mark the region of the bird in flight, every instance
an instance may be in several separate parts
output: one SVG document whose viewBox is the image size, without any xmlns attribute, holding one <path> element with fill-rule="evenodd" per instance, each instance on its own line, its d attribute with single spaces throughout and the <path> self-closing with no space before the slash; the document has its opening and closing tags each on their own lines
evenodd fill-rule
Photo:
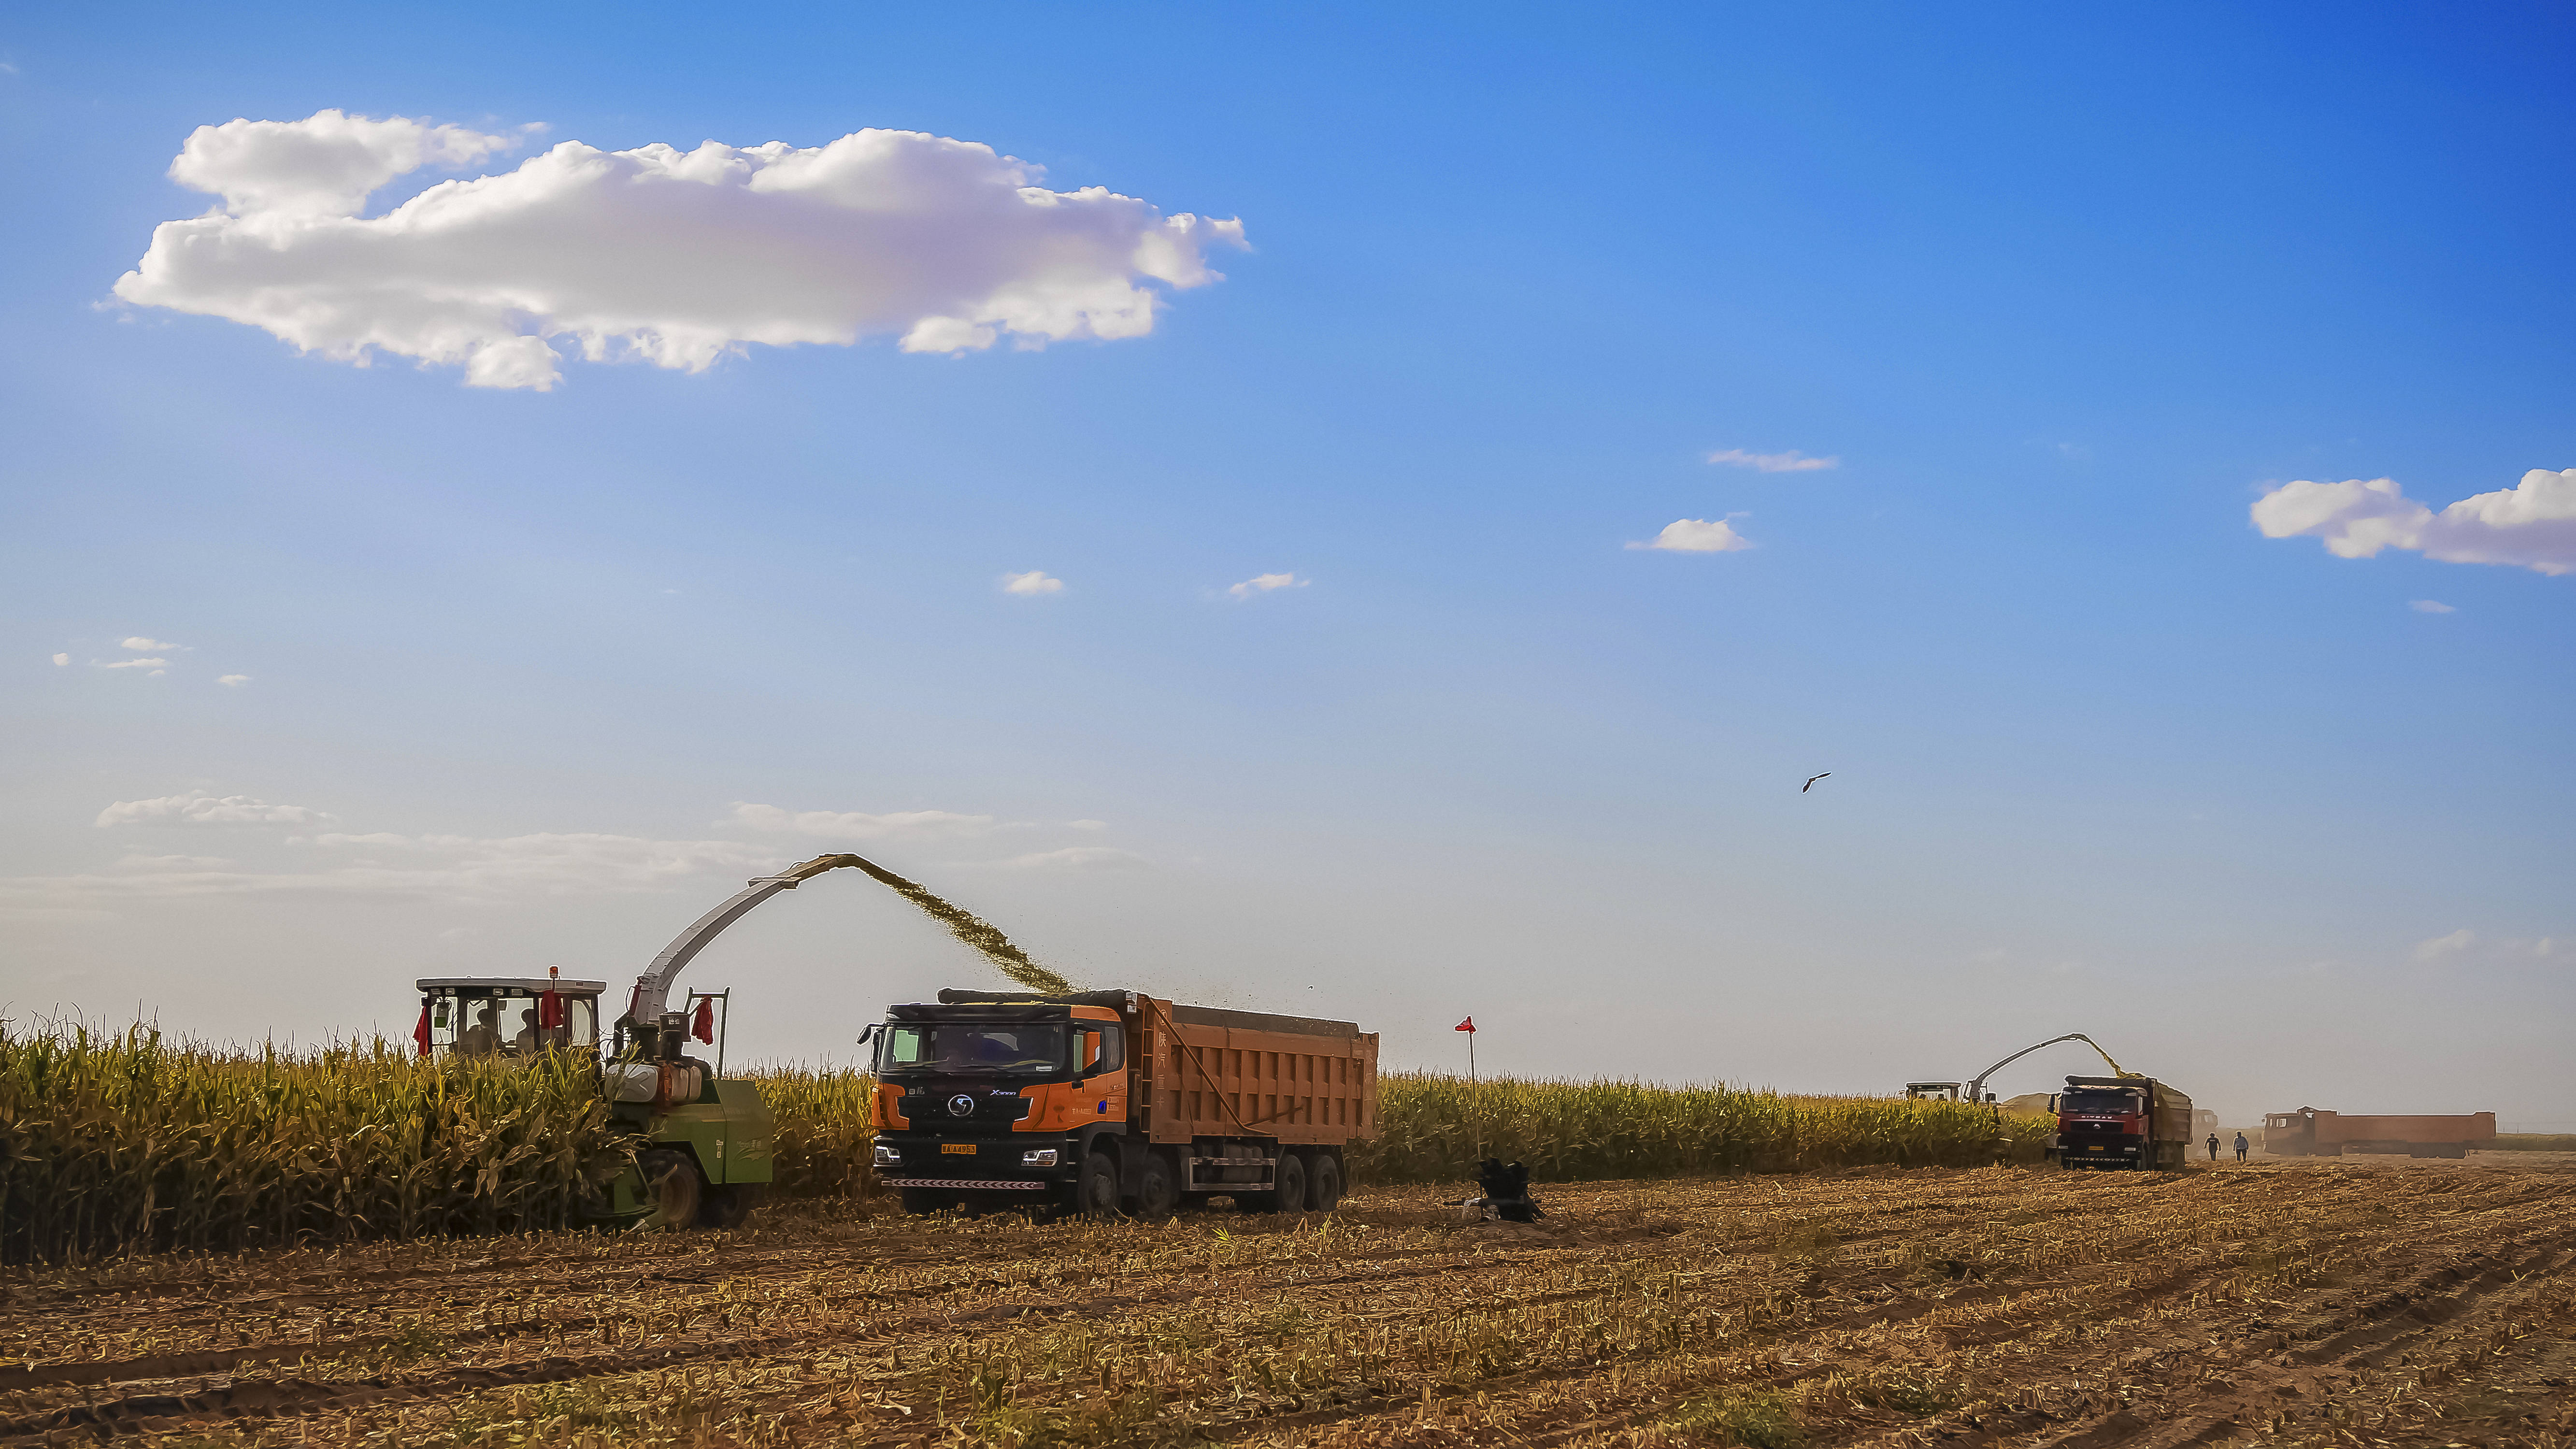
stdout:
<svg viewBox="0 0 2576 1449">
<path fill-rule="evenodd" d="M 1816 781 L 1828 777 L 1831 772 L 1824 772 L 1808 779 L 1802 787 L 1801 793 L 1806 793 Z"/>
</svg>

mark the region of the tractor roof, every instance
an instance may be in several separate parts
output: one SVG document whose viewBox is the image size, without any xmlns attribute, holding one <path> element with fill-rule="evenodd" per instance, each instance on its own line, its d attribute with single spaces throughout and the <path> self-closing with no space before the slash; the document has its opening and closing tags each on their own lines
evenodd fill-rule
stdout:
<svg viewBox="0 0 2576 1449">
<path fill-rule="evenodd" d="M 425 992 L 455 989 L 473 990 L 516 991 L 534 994 L 550 990 L 569 995 L 598 995 L 606 990 L 606 982 L 566 979 L 487 977 L 455 977 L 451 978 L 424 978 L 417 981 L 417 988 Z"/>
</svg>

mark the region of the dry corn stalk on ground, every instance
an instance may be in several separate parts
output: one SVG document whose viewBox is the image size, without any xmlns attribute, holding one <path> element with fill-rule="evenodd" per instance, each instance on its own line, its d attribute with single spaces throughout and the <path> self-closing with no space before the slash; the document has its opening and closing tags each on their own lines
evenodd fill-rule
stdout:
<svg viewBox="0 0 2576 1449">
<path fill-rule="evenodd" d="M 1194 1212 L 1167 1223 L 1036 1226 L 1012 1218 L 915 1220 L 814 1203 L 741 1234 L 561 1234 L 198 1258 L 135 1257 L 88 1269 L 10 1270 L 0 1314 L 0 1443 L 71 1442 L 131 1433 L 193 1445 L 1251 1444 L 1256 1445 L 2051 1445 L 2090 1449 L 2225 1444 L 2565 1445 L 2576 1428 L 2567 1382 L 2576 1372 L 2576 1171 L 2566 1158 L 2504 1154 L 2436 1167 L 2303 1163 L 2150 1175 L 1928 1169 L 1551 1188 L 1539 1225 L 1460 1224 L 1432 1187 L 1367 1192 L 1333 1218 Z"/>
</svg>

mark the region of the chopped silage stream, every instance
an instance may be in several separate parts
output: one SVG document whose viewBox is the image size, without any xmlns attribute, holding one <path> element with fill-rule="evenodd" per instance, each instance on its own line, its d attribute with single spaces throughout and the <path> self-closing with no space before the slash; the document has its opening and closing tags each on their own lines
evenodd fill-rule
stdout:
<svg viewBox="0 0 2576 1449">
<path fill-rule="evenodd" d="M 1087 1445 L 1208 1443 L 1328 1446 L 2066 1444 L 2101 1449 L 2249 1443 L 2562 1444 L 2575 1426 L 2565 1385 L 2576 1368 L 2576 1180 L 2563 1162 L 2510 1171 L 2476 1160 L 2438 1168 L 2228 1167 L 2158 1175 L 1923 1169 L 1548 1188 L 1543 1223 L 1461 1225 L 1430 1186 L 1365 1192 L 1330 1219 L 1195 1212 L 1166 1223 L 1032 1225 L 1014 1218 L 921 1220 L 815 1204 L 739 1234 L 526 1237 L 117 1262 L 8 1275 L 0 1310 L 0 1444 L 148 1432 L 208 1445 Z"/>
<path fill-rule="evenodd" d="M 1031 991 L 1051 995 L 1068 994 L 1075 989 L 1063 976 L 1033 961 L 998 928 L 942 898 L 921 885 L 856 856 L 849 857 L 861 871 L 897 892 L 947 928 L 957 939 L 982 954 L 1008 978 Z"/>
</svg>

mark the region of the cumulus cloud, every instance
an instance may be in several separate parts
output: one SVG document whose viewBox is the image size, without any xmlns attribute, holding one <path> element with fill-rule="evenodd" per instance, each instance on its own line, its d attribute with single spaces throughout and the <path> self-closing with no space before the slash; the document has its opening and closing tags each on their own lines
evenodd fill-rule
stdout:
<svg viewBox="0 0 2576 1449">
<path fill-rule="evenodd" d="M 1005 593 L 1023 596 L 1032 596 L 1060 592 L 1064 587 L 1063 582 L 1040 571 L 1016 574 L 1007 574 L 1003 577 L 1002 588 Z"/>
<path fill-rule="evenodd" d="M 217 683 L 224 686 L 239 687 L 250 682 L 251 676 L 244 674 L 226 674 L 218 677 Z"/>
<path fill-rule="evenodd" d="M 160 657 L 143 657 L 117 661 L 94 661 L 98 667 L 108 669 L 143 669 L 152 674 L 164 673 L 168 660 Z"/>
<path fill-rule="evenodd" d="M 1728 521 L 1682 519 L 1665 526 L 1653 541 L 1627 543 L 1627 549 L 1704 553 L 1738 551 L 1754 547 L 1750 542 L 1734 530 Z"/>
<path fill-rule="evenodd" d="M 1286 588 L 1301 588 L 1311 585 L 1311 579 L 1302 578 L 1291 572 L 1264 574 L 1230 586 L 1227 591 L 1235 599 L 1247 599 L 1258 593 L 1264 593 Z"/>
<path fill-rule="evenodd" d="M 52 663 L 59 667 L 67 667 L 70 662 L 70 654 L 57 652 L 51 656 Z"/>
<path fill-rule="evenodd" d="M 1795 449 L 1777 453 L 1755 453 L 1740 449 L 1727 449 L 1708 453 L 1706 461 L 1713 464 L 1748 468 L 1767 473 L 1819 471 L 1839 467 L 1839 456 L 1810 457 Z"/>
<path fill-rule="evenodd" d="M 2477 940 L 2474 931 L 2464 928 L 2447 935 L 2420 942 L 2413 950 L 2414 959 L 2419 962 L 2428 963 L 2466 952 Z"/>
<path fill-rule="evenodd" d="M 2455 607 L 2439 601 L 2428 599 L 2419 599 L 2411 602 L 2410 608 L 2419 613 L 2439 615 L 2457 612 Z"/>
<path fill-rule="evenodd" d="M 374 351 L 463 366 L 468 385 L 546 390 L 560 379 L 558 342 L 591 362 L 624 355 L 695 372 L 748 345 L 850 344 L 865 336 L 896 336 L 905 351 L 948 352 L 1149 334 L 1164 289 L 1181 290 L 1221 280 L 1206 262 L 1211 247 L 1244 245 L 1241 223 L 1173 213 L 1097 186 L 1059 193 L 1038 184 L 1042 169 L 975 143 L 904 131 L 864 129 L 819 147 L 702 145 L 688 153 L 660 143 L 615 153 L 568 140 L 504 173 L 436 183 L 375 218 L 359 214 L 366 194 L 423 166 L 468 166 L 506 147 L 508 139 L 400 118 L 378 121 L 326 111 L 296 122 L 236 122 L 199 129 L 171 170 L 174 180 L 224 196 L 222 209 L 158 226 L 145 257 L 114 286 L 120 299 L 259 325 L 299 349 L 363 365 Z"/>
<path fill-rule="evenodd" d="M 181 649 L 185 646 L 163 641 L 157 641 L 144 636 L 131 636 L 122 641 L 121 646 L 129 651 L 146 652 L 172 651 Z"/>
<path fill-rule="evenodd" d="M 883 813 L 812 811 L 793 812 L 767 804 L 737 803 L 725 824 L 754 831 L 847 839 L 873 839 L 902 834 L 973 834 L 992 829 L 995 817 L 934 810 Z"/>
<path fill-rule="evenodd" d="M 327 823 L 336 818 L 325 812 L 294 805 L 275 805 L 243 795 L 216 797 L 203 792 L 188 792 L 165 797 L 114 802 L 100 813 L 94 823 L 98 828 L 132 824 L 201 825 L 261 824 L 307 825 Z"/>
<path fill-rule="evenodd" d="M 2408 497 L 2390 478 L 2330 483 L 2298 479 L 2271 490 L 2251 506 L 2251 519 L 2267 539 L 2314 535 L 2338 558 L 2373 558 L 2384 548 L 2412 549 L 2438 561 L 2523 566 L 2552 576 L 2576 571 L 2576 470 L 2532 469 L 2513 488 L 2475 495 L 2448 505 L 2439 513 Z"/>
</svg>

